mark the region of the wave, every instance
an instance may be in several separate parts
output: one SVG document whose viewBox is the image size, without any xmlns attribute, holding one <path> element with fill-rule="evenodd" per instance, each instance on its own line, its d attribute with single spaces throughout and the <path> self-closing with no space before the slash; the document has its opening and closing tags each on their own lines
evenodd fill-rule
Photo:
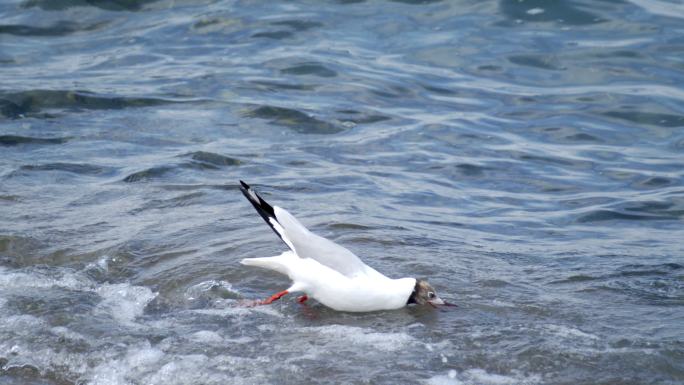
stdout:
<svg viewBox="0 0 684 385">
<path fill-rule="evenodd" d="M 264 105 L 249 111 L 246 115 L 250 117 L 270 120 L 274 124 L 286 127 L 298 133 L 313 134 L 333 134 L 341 132 L 345 129 L 336 125 L 313 117 L 305 113 L 295 109 Z"/>
<path fill-rule="evenodd" d="M 0 92 L 0 115 L 10 118 L 16 118 L 37 113 L 44 109 L 93 110 L 119 109 L 157 106 L 179 102 L 158 98 L 115 96 L 100 95 L 87 91 L 49 90 L 29 90 L 17 92 Z"/>
<path fill-rule="evenodd" d="M 33 144 L 40 145 L 50 145 L 61 144 L 65 143 L 70 139 L 65 137 L 47 138 L 31 137 L 16 135 L 0 135 L 0 145 L 7 146 L 13 146 Z"/>
</svg>

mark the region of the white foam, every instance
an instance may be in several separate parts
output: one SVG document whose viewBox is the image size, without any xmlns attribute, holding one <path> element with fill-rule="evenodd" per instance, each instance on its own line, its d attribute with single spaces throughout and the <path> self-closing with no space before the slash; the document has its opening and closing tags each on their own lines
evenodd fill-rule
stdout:
<svg viewBox="0 0 684 385">
<path fill-rule="evenodd" d="M 100 270 L 104 272 L 107 272 L 109 268 L 109 262 L 110 258 L 108 255 L 104 255 L 95 262 L 90 263 L 86 266 L 85 270 L 95 269 Z"/>
<path fill-rule="evenodd" d="M 33 330 L 45 327 L 46 323 L 41 319 L 31 315 L 21 314 L 23 315 L 11 315 L 3 318 L 0 324 L 0 330 L 11 332 L 22 335 L 27 334 L 31 334 Z"/>
<path fill-rule="evenodd" d="M 98 306 L 99 309 L 104 309 L 115 319 L 123 323 L 130 323 L 143 313 L 145 306 L 158 295 L 146 287 L 135 286 L 125 283 L 119 284 L 104 284 L 94 291 L 104 299 Z"/>
<path fill-rule="evenodd" d="M 80 272 L 66 269 L 35 269 L 11 270 L 0 268 L 0 349 L 0 356 L 7 360 L 8 367 L 32 366 L 41 371 L 57 372 L 83 383 L 99 385 L 119 385 L 136 383 L 169 385 L 193 383 L 218 384 L 232 383 L 237 384 L 267 383 L 272 381 L 272 373 L 262 377 L 260 368 L 272 364 L 268 356 L 242 358 L 221 353 L 223 345 L 245 344 L 254 343 L 252 338 L 234 333 L 225 338 L 222 330 L 202 330 L 192 327 L 188 333 L 168 337 L 169 343 L 160 342 L 153 345 L 147 341 L 140 342 L 128 332 L 129 328 L 158 330 L 159 335 L 179 327 L 179 320 L 191 322 L 199 318 L 207 318 L 206 314 L 232 316 L 232 324 L 240 324 L 242 317 L 273 318 L 268 324 L 278 324 L 283 317 L 279 306 L 250 308 L 236 306 L 236 300 L 220 300 L 216 305 L 225 307 L 200 311 L 189 310 L 175 313 L 175 319 L 152 320 L 140 317 L 151 300 L 157 295 L 148 288 L 127 283 L 99 284 L 86 273 L 96 267 L 91 266 Z M 71 329 L 69 324 L 57 326 L 50 324 L 49 319 L 23 314 L 13 314 L 16 309 L 7 307 L 7 298 L 18 295 L 40 298 L 45 292 L 57 288 L 69 289 L 76 298 L 87 292 L 87 298 L 100 297 L 80 308 L 90 312 L 80 315 L 104 322 L 113 328 L 112 335 L 104 342 L 80 329 Z M 297 365 L 277 362 L 278 371 L 293 372 L 300 370 Z M 195 354 L 198 350 L 212 347 L 214 356 Z"/>
<path fill-rule="evenodd" d="M 244 336 L 242 337 L 228 339 L 224 340 L 233 344 L 246 344 L 253 343 L 254 341 L 254 339 L 249 337 Z"/>
<path fill-rule="evenodd" d="M 330 342 L 355 345 L 365 348 L 388 352 L 400 350 L 410 345 L 414 345 L 419 342 L 411 336 L 405 333 L 381 333 L 358 327 L 339 325 L 331 325 L 327 326 L 302 328 L 298 330 L 308 333 L 315 332 L 320 334 L 322 338 L 326 339 Z"/>
<path fill-rule="evenodd" d="M 124 356 L 118 359 L 105 359 L 91 371 L 89 383 L 95 385 L 122 385 L 132 383 L 131 378 L 139 378 L 159 366 L 161 361 L 165 355 L 162 351 L 151 347 L 147 340 L 142 343 L 128 348 Z"/>
<path fill-rule="evenodd" d="M 165 364 L 148 379 L 147 383 L 153 385 L 158 384 L 162 385 L 183 383 L 182 381 L 191 380 L 192 383 L 203 383 L 214 382 L 217 380 L 210 373 L 199 371 L 198 368 L 206 367 L 209 360 L 208 356 L 197 354 L 192 355 L 185 355 L 180 358 Z M 187 374 L 193 374 L 190 376 Z"/>
<path fill-rule="evenodd" d="M 516 372 L 511 375 L 505 375 L 490 373 L 483 369 L 479 368 L 472 368 L 459 373 L 455 370 L 451 369 L 445 374 L 434 376 L 424 382 L 429 385 L 517 385 L 524 384 L 529 385 L 541 383 L 541 377 L 537 375 L 525 376 Z"/>
<path fill-rule="evenodd" d="M 136 370 L 142 370 L 157 363 L 164 357 L 164 353 L 160 350 L 150 347 L 148 342 L 147 345 L 132 351 L 126 358 L 127 366 Z"/>
<path fill-rule="evenodd" d="M 563 338 L 570 339 L 576 339 L 576 338 L 593 340 L 597 340 L 601 339 L 597 336 L 592 334 L 586 333 L 578 329 L 561 325 L 550 324 L 545 326 L 546 329 L 554 334 Z"/>
<path fill-rule="evenodd" d="M 61 272 L 61 277 L 55 278 L 48 276 L 44 271 L 37 271 L 29 273 L 13 271 L 11 272 L 0 266 L 0 287 L 17 290 L 15 289 L 44 288 L 58 287 L 76 290 L 87 289 L 89 285 L 81 277 L 77 277 L 75 272 L 69 271 L 65 271 Z"/>
<path fill-rule="evenodd" d="M 237 295 L 239 294 L 232 286 L 228 281 L 220 280 L 207 280 L 209 281 L 204 281 L 192 286 L 188 287 L 184 293 L 187 300 L 192 301 L 202 297 L 206 295 L 210 292 L 218 289 L 218 290 L 231 293 Z"/>
<path fill-rule="evenodd" d="M 58 326 L 50 328 L 50 332 L 54 335 L 68 340 L 75 341 L 85 341 L 87 340 L 86 336 L 62 326 Z"/>
<path fill-rule="evenodd" d="M 38 295 L 41 291 L 54 288 L 62 288 L 76 291 L 96 293 L 103 299 L 97 306 L 98 311 L 103 311 L 116 320 L 125 323 L 129 323 L 142 314 L 145 306 L 156 296 L 148 287 L 136 286 L 127 283 L 99 285 L 82 272 L 67 270 L 50 271 L 46 270 L 35 270 L 27 272 L 21 271 L 10 271 L 0 266 L 0 293 L 34 293 Z"/>
<path fill-rule="evenodd" d="M 456 378 L 457 374 L 456 370 L 451 369 L 446 375 L 440 375 L 429 378 L 426 382 L 427 385 L 463 385 L 463 382 Z"/>
<path fill-rule="evenodd" d="M 61 371 L 77 376 L 85 373 L 88 369 L 88 359 L 81 354 L 69 352 L 64 349 L 59 347 L 55 349 L 43 347 L 39 345 L 34 345 L 30 342 L 20 342 L 14 345 L 10 340 L 9 344 L 0 342 L 0 352 L 5 351 L 11 353 L 3 358 L 9 359 L 5 368 L 31 366 L 43 370 L 58 368 Z M 31 329 L 32 333 L 36 334 L 36 329 Z M 55 345 L 60 345 L 56 342 Z"/>
<path fill-rule="evenodd" d="M 219 301 L 215 301 L 213 305 L 219 308 L 203 309 L 196 309 L 190 310 L 191 313 L 207 315 L 213 315 L 225 317 L 230 316 L 237 317 L 251 315 L 255 313 L 263 314 L 279 318 L 284 318 L 285 316 L 279 311 L 277 306 L 260 306 L 250 307 L 241 305 L 239 301 L 231 300 L 223 300 Z"/>
<path fill-rule="evenodd" d="M 211 357 L 203 354 L 173 354 L 157 347 L 151 347 L 148 341 L 138 345 L 128 348 L 124 355 L 113 359 L 105 359 L 87 377 L 87 383 L 93 385 L 121 385 L 135 383 L 154 385 L 182 385 L 194 383 L 209 384 L 245 384 L 268 383 L 268 380 L 260 381 L 260 365 L 270 363 L 266 358 L 245 358 L 226 355 L 215 356 Z M 293 370 L 289 365 L 282 365 L 285 372 Z M 240 377 L 246 372 L 248 377 Z"/>
<path fill-rule="evenodd" d="M 0 297 L 7 293 L 10 299 L 0 310 L 0 354 L 11 365 L 32 365 L 42 372 L 58 373 L 71 380 L 94 385 L 155 384 L 173 385 L 192 383 L 215 384 L 248 384 L 277 382 L 278 376 L 302 372 L 312 360 L 334 360 L 332 365 L 353 365 L 356 354 L 360 354 L 372 365 L 383 365 L 388 354 L 405 359 L 417 352 L 448 366 L 454 360 L 439 352 L 445 351 L 446 342 L 433 342 L 430 346 L 411 335 L 426 327 L 417 323 L 387 331 L 377 328 L 340 325 L 304 326 L 282 309 L 293 305 L 282 304 L 249 308 L 232 299 L 216 299 L 210 309 L 175 310 L 162 317 L 142 317 L 147 305 L 158 295 L 148 288 L 127 283 L 100 284 L 88 275 L 92 267 L 81 272 L 58 268 L 26 269 L 19 271 L 0 269 L 0 282 L 9 284 L 0 286 Z M 62 295 L 74 296 L 75 301 L 85 300 L 76 310 L 84 312 L 56 327 L 48 317 L 12 314 L 19 309 L 11 305 L 15 294 L 38 298 L 55 287 L 67 288 Z M 446 374 L 444 384 L 458 384 L 463 378 Z M 266 346 L 274 351 L 259 354 L 253 344 Z M 91 320 L 100 324 L 90 324 L 81 330 L 82 322 Z M 146 341 L 143 335 L 150 335 L 153 342 Z M 269 336 L 268 342 L 261 339 L 264 334 Z"/>
<path fill-rule="evenodd" d="M 217 333 L 213 331 L 206 330 L 202 330 L 194 333 L 190 337 L 190 339 L 198 342 L 205 343 L 219 343 L 223 342 L 223 337 Z"/>
<path fill-rule="evenodd" d="M 491 304 L 496 307 L 500 307 L 515 308 L 517 307 L 517 305 L 511 302 L 498 300 L 499 299 L 495 299 L 491 301 Z"/>
<path fill-rule="evenodd" d="M 463 378 L 470 383 L 475 383 L 485 385 L 502 385 L 517 384 L 521 381 L 516 378 L 502 375 L 498 374 L 489 373 L 482 369 L 477 368 L 466 370 L 463 374 Z"/>
</svg>

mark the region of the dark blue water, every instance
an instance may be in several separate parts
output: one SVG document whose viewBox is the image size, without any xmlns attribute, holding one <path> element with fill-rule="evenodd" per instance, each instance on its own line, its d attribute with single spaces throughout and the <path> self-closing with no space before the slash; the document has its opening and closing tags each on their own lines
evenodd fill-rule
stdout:
<svg viewBox="0 0 684 385">
<path fill-rule="evenodd" d="M 596 1 L 296 1 L 10 0 L 0 3 L 0 384 L 679 384 L 684 380 L 684 4 L 666 0 Z M 305 308 L 289 297 L 271 306 L 248 308 L 235 306 L 243 298 L 263 298 L 288 286 L 286 277 L 238 264 L 241 258 L 274 255 L 285 249 L 238 192 L 238 178 L 252 184 L 272 203 L 285 207 L 316 232 L 345 245 L 386 275 L 424 277 L 459 307 L 444 312 L 418 308 L 363 314 L 337 313 L 314 303 Z"/>
</svg>

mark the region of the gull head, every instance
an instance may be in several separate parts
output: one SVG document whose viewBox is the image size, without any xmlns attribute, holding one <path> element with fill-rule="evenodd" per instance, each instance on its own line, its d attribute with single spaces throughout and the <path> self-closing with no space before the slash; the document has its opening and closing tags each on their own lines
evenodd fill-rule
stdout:
<svg viewBox="0 0 684 385">
<path fill-rule="evenodd" d="M 438 296 L 436 291 L 427 281 L 423 280 L 417 280 L 416 285 L 409 301 L 411 303 L 415 303 L 419 305 L 423 305 L 428 304 L 434 307 L 441 306 L 456 306 L 443 300 Z"/>
</svg>

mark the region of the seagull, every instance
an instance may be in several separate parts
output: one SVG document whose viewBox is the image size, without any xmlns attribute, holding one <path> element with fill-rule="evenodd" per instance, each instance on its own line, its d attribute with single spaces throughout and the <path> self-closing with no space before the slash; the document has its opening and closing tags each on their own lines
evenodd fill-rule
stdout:
<svg viewBox="0 0 684 385">
<path fill-rule="evenodd" d="M 439 298 L 435 290 L 428 282 L 414 278 L 391 279 L 362 262 L 360 258 L 344 247 L 311 232 L 286 210 L 277 206 L 272 206 L 263 199 L 247 184 L 240 179 L 240 190 L 270 227 L 290 249 L 277 256 L 258 258 L 246 258 L 241 261 L 242 265 L 254 266 L 272 270 L 288 276 L 292 280 L 292 284 L 288 289 L 278 292 L 265 300 L 257 301 L 253 305 L 267 305 L 291 293 L 304 293 L 297 300 L 302 303 L 311 297 L 324 305 L 337 311 L 356 312 L 363 312 L 398 309 L 411 304 L 423 305 L 427 304 L 435 307 L 439 305 L 456 306 Z"/>
</svg>

